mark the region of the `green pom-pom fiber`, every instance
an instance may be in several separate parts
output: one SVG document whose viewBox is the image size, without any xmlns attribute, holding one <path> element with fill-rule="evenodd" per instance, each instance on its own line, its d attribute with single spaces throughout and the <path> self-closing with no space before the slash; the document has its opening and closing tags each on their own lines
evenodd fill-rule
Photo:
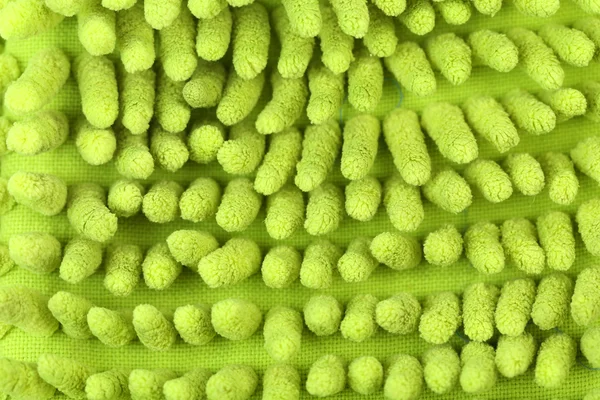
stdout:
<svg viewBox="0 0 600 400">
<path fill-rule="evenodd" d="M 13 235 L 9 240 L 8 246 L 11 259 L 19 266 L 36 273 L 45 274 L 51 273 L 60 266 L 62 251 L 61 244 L 55 237 L 49 234 L 36 232 Z"/>
</svg>

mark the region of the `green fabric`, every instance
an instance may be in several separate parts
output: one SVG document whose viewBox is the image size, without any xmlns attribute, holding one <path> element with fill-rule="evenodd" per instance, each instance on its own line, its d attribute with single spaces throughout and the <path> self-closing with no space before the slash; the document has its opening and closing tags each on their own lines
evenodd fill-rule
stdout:
<svg viewBox="0 0 600 400">
<path fill-rule="evenodd" d="M 233 297 L 245 298 L 256 303 L 264 311 L 279 305 L 300 309 L 311 296 L 318 293 L 330 294 L 346 304 L 356 294 L 373 294 L 380 300 L 402 291 L 413 293 L 421 299 L 428 294 L 444 290 L 460 293 L 471 283 L 486 282 L 502 285 L 505 281 L 524 275 L 513 266 L 508 265 L 500 274 L 488 276 L 478 273 L 463 256 L 457 264 L 444 269 L 425 264 L 411 270 L 399 272 L 380 266 L 366 282 L 347 284 L 336 273 L 331 289 L 319 292 L 303 287 L 298 280 L 288 289 L 278 290 L 266 288 L 259 273 L 234 286 L 212 290 L 205 285 L 198 275 L 186 269 L 170 288 L 162 292 L 152 291 L 142 283 L 126 298 L 113 297 L 103 286 L 104 273 L 100 271 L 76 286 L 59 279 L 57 273 L 41 276 L 17 267 L 0 280 L 1 286 L 22 285 L 34 288 L 49 296 L 62 289 L 84 297 L 98 306 L 131 310 L 137 305 L 147 303 L 169 310 L 188 304 L 211 303 Z M 166 353 L 153 353 L 137 341 L 121 349 L 108 348 L 98 340 L 76 341 L 59 332 L 47 339 L 35 338 L 14 328 L 0 342 L 0 356 L 33 362 L 44 352 L 72 358 L 100 370 L 112 368 L 167 368 L 184 373 L 196 368 L 206 368 L 216 371 L 226 365 L 237 363 L 251 365 L 261 375 L 273 361 L 265 350 L 262 328 L 248 340 L 233 342 L 218 336 L 207 345 L 195 347 L 179 341 Z M 493 206 L 474 190 L 474 203 L 462 214 L 452 215 L 424 201 L 425 219 L 414 235 L 421 239 L 429 232 L 447 223 L 455 224 L 462 232 L 476 221 L 489 220 L 498 223 L 513 217 L 536 218 L 546 210 L 563 210 L 573 215 L 580 203 L 600 195 L 599 184 L 578 172 L 581 186 L 576 202 L 564 208 L 550 201 L 547 190 L 534 197 L 527 197 L 515 192 L 509 200 Z M 428 103 L 442 100 L 457 105 L 473 94 L 487 94 L 498 97 L 516 87 L 536 93 L 541 90 L 519 67 L 507 74 L 477 66 L 466 83 L 455 88 L 437 74 L 438 89 L 431 97 L 418 98 L 409 93 L 399 94 L 399 87 L 387 72 L 383 100 L 375 111 L 379 118 L 398 105 L 420 111 Z M 420 357 L 429 345 L 415 333 L 407 336 L 392 335 L 380 329 L 374 337 L 359 344 L 343 339 L 340 333 L 326 337 L 317 337 L 305 328 L 300 353 L 293 363 L 299 369 L 304 382 L 309 368 L 322 354 L 337 354 L 349 362 L 361 355 L 372 355 L 383 361 L 394 354 L 405 353 Z M 475 397 L 465 394 L 458 384 L 450 394 L 439 397 L 426 389 L 420 398 L 537 399 L 581 399 L 590 390 L 600 385 L 600 371 L 588 368 L 585 358 L 579 353 L 577 362 L 565 384 L 554 390 L 541 389 L 534 383 L 532 371 L 513 379 L 500 378 L 493 389 Z M 72 139 L 56 150 L 33 157 L 10 154 L 1 159 L 1 176 L 7 178 L 19 170 L 56 174 L 68 183 L 94 182 L 106 187 L 119 178 L 113 164 L 97 167 L 86 164 L 78 154 Z M 569 24 L 585 14 L 570 2 L 564 1 L 559 12 L 549 19 L 526 17 L 507 3 L 493 19 L 474 12 L 467 25 L 449 26 L 438 18 L 434 34 L 453 32 L 462 35 L 483 28 L 502 30 L 511 27 L 538 28 L 548 22 Z M 165 239 L 173 230 L 199 228 L 210 232 L 223 244 L 230 236 L 213 221 L 196 224 L 180 220 L 162 225 L 150 223 L 142 214 L 129 219 L 121 219 L 114 242 L 137 244 L 147 248 Z M 553 132 L 545 136 L 533 136 L 520 132 L 522 142 L 509 152 L 529 152 L 535 155 L 550 151 L 568 152 L 581 139 L 598 131 L 598 125 L 584 118 L 579 117 L 559 124 Z M 6 243 L 11 235 L 32 231 L 50 232 L 64 243 L 75 235 L 64 213 L 54 217 L 44 217 L 22 206 L 18 206 L 0 219 L 0 241 Z M 83 50 L 77 39 L 77 24 L 75 18 L 69 18 L 52 30 L 32 39 L 8 41 L 5 50 L 17 57 L 22 69 L 33 54 L 50 45 L 58 45 L 71 59 Z M 338 230 L 327 237 L 345 248 L 353 238 L 362 235 L 372 236 L 394 228 L 381 208 L 372 222 L 364 223 L 345 218 Z M 144 185 L 164 179 L 175 180 L 185 186 L 199 176 L 211 176 L 223 184 L 231 179 L 216 162 L 203 166 L 190 162 L 175 175 L 158 169 Z M 264 209 L 253 224 L 239 236 L 253 238 L 265 251 L 277 244 L 288 244 L 303 250 L 314 238 L 302 230 L 288 240 L 276 241 L 268 236 L 263 223 Z M 72 119 L 80 114 L 79 94 L 72 76 L 50 107 L 63 111 Z M 565 88 L 590 79 L 600 79 L 600 64 L 594 63 L 585 68 L 574 68 L 563 64 L 566 73 Z M 377 160 L 370 174 L 380 178 L 389 177 L 395 169 L 385 145 L 381 140 Z M 573 278 L 585 267 L 599 262 L 586 251 L 578 237 L 576 264 L 566 273 Z M 504 158 L 485 140 L 478 138 L 480 157 L 500 160 Z M 428 148 L 436 169 L 448 164 L 428 138 Z M 570 319 L 560 329 L 579 340 L 584 331 Z M 530 323 L 527 329 L 540 341 L 553 332 L 542 332 Z M 337 165 L 329 180 L 339 184 L 347 184 Z M 348 389 L 332 399 L 364 398 Z M 345 120 L 356 113 L 346 103 L 339 115 Z M 413 36 L 402 27 L 397 34 L 402 39 Z M 456 334 L 451 343 L 462 346 L 463 340 Z M 368 398 L 382 398 L 384 393 L 380 392 Z M 298 125 L 308 124 L 305 115 Z M 311 397 L 303 389 L 302 398 Z M 259 389 L 253 398 L 261 398 Z M 553 272 L 546 267 L 544 274 Z"/>
</svg>

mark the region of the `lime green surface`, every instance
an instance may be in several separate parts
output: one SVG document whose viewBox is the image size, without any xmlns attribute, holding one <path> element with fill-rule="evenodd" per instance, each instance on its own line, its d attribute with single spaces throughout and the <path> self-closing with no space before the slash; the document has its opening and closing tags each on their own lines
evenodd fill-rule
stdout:
<svg viewBox="0 0 600 400">
<path fill-rule="evenodd" d="M 356 294 L 372 294 L 381 300 L 401 291 L 408 291 L 423 299 L 425 295 L 441 291 L 453 291 L 460 295 L 470 283 L 485 282 L 501 285 L 507 280 L 524 275 L 510 264 L 500 274 L 489 276 L 478 273 L 463 256 L 459 262 L 449 267 L 435 267 L 424 263 L 413 270 L 397 272 L 380 265 L 366 282 L 346 284 L 336 271 L 332 287 L 324 292 L 304 288 L 297 280 L 289 289 L 269 289 L 258 274 L 234 286 L 216 289 L 209 289 L 198 275 L 186 269 L 169 289 L 160 292 L 151 290 L 142 283 L 126 298 L 113 297 L 103 286 L 104 272 L 100 271 L 76 286 L 59 279 L 58 273 L 41 276 L 18 267 L 0 279 L 1 286 L 22 285 L 37 289 L 49 297 L 61 289 L 85 297 L 97 306 L 131 310 L 139 304 L 148 303 L 160 308 L 173 311 L 176 307 L 196 303 L 212 303 L 233 297 L 249 299 L 264 311 L 279 305 L 300 309 L 313 294 L 330 294 L 346 304 Z M 181 373 L 197 368 L 208 368 L 215 371 L 228 364 L 241 363 L 252 366 L 261 374 L 274 362 L 265 350 L 261 327 L 249 340 L 233 342 L 218 336 L 206 345 L 195 347 L 178 340 L 168 352 L 154 354 L 137 341 L 121 349 L 108 348 L 97 340 L 77 341 L 60 332 L 46 339 L 32 337 L 15 328 L 0 341 L 0 356 L 34 362 L 45 352 L 73 358 L 101 370 L 112 368 L 169 368 Z M 463 213 L 452 216 L 424 200 L 425 220 L 414 235 L 423 240 L 428 233 L 446 224 L 455 224 L 462 234 L 469 224 L 484 220 L 500 223 L 508 218 L 525 217 L 534 219 L 547 210 L 561 210 L 573 215 L 579 204 L 600 194 L 600 188 L 596 182 L 578 172 L 581 187 L 575 202 L 566 208 L 550 202 L 547 190 L 531 198 L 516 192 L 507 201 L 492 205 L 475 190 L 473 204 Z M 519 67 L 507 74 L 476 66 L 470 79 L 455 88 L 437 73 L 438 90 L 431 96 L 420 99 L 408 93 L 401 95 L 387 72 L 383 99 L 375 113 L 379 117 L 399 105 L 419 111 L 430 102 L 443 100 L 457 105 L 473 94 L 484 94 L 499 97 L 513 88 L 522 88 L 534 93 L 541 90 Z M 304 383 L 309 366 L 325 354 L 341 355 L 348 363 L 358 356 L 369 355 L 384 361 L 394 354 L 405 353 L 420 357 L 429 345 L 415 333 L 407 336 L 392 335 L 380 329 L 370 340 L 360 343 L 345 340 L 339 332 L 332 336 L 317 337 L 305 328 L 300 352 L 293 362 L 300 371 Z M 544 390 L 535 384 L 532 371 L 513 379 L 500 378 L 492 390 L 476 396 L 466 395 L 458 386 L 450 393 L 441 397 L 425 390 L 422 399 L 581 399 L 591 389 L 600 386 L 600 371 L 587 368 L 585 359 L 579 354 L 577 363 L 565 384 L 554 390 Z M 81 159 L 71 137 L 66 144 L 53 151 L 33 157 L 10 154 L 1 159 L 1 177 L 8 178 L 19 170 L 55 174 L 70 184 L 94 182 L 106 188 L 120 177 L 112 163 L 99 167 L 90 166 Z M 152 224 L 143 215 L 119 220 L 119 228 L 113 242 L 141 245 L 145 249 L 167 238 L 176 229 L 200 229 L 209 231 L 223 244 L 232 236 L 218 226 L 214 220 L 197 224 L 180 220 L 164 224 Z M 597 133 L 600 126 L 584 118 L 579 117 L 560 124 L 547 136 L 533 136 L 520 132 L 522 142 L 509 152 L 529 152 L 535 155 L 550 151 L 568 152 L 582 138 Z M 0 241 L 6 243 L 11 235 L 32 231 L 50 232 L 64 243 L 75 235 L 64 212 L 54 217 L 44 217 L 22 206 L 18 206 L 0 219 Z M 17 57 L 22 69 L 33 54 L 50 45 L 58 45 L 71 59 L 82 51 L 77 36 L 75 18 L 69 18 L 53 30 L 31 39 L 9 41 L 4 48 Z M 520 15 L 510 3 L 492 18 L 476 13 L 466 25 L 449 26 L 438 19 L 433 35 L 451 31 L 461 35 L 483 28 L 500 30 L 516 26 L 537 29 L 549 20 Z M 374 219 L 369 222 L 355 221 L 346 216 L 339 229 L 326 237 L 344 248 L 357 236 L 372 236 L 393 228 L 381 207 Z M 211 176 L 223 184 L 231 179 L 216 162 L 204 166 L 190 162 L 175 174 L 158 169 L 144 185 L 164 179 L 174 180 L 185 186 L 199 176 Z M 263 209 L 249 228 L 237 236 L 253 238 L 265 253 L 273 245 L 287 244 L 303 250 L 314 239 L 303 230 L 283 241 L 272 240 L 265 230 Z M 80 114 L 79 94 L 72 76 L 50 107 L 63 111 L 72 119 Z M 600 80 L 600 64 L 592 63 L 588 68 L 575 68 L 563 64 L 566 74 L 565 87 L 590 79 Z M 380 140 L 378 157 L 370 174 L 380 178 L 390 176 L 395 168 L 384 143 Z M 566 274 L 574 278 L 584 267 L 600 263 L 598 259 L 587 253 L 578 236 L 576 263 Z M 568 24 L 585 14 L 566 0 L 551 22 Z M 488 142 L 478 137 L 480 157 L 501 160 L 506 156 L 498 153 Z M 428 138 L 427 144 L 435 170 L 447 164 Z M 584 331 L 570 319 L 561 329 L 578 340 Z M 362 397 L 348 388 L 334 399 L 383 398 L 382 391 L 368 397 Z M 341 174 L 338 161 L 328 180 L 344 186 L 349 182 Z M 540 341 L 553 332 L 540 332 L 532 323 L 527 328 Z M 346 103 L 339 115 L 345 120 L 357 113 Z M 402 27 L 397 31 L 401 40 L 413 36 Z M 452 340 L 453 345 L 463 345 L 463 340 L 457 335 Z M 308 119 L 304 116 L 298 125 L 305 126 Z M 304 389 L 301 397 L 310 397 Z M 261 398 L 259 390 L 253 398 Z M 544 274 L 552 272 L 546 267 Z"/>
</svg>

